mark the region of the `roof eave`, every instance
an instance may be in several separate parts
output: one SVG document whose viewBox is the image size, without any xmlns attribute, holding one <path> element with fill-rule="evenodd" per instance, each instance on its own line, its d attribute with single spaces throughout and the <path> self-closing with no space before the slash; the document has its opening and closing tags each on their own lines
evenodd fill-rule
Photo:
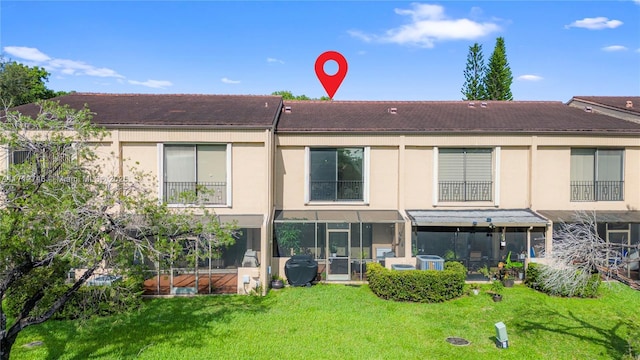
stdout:
<svg viewBox="0 0 640 360">
<path fill-rule="evenodd" d="M 350 130 L 346 129 L 328 130 L 286 130 L 277 129 L 275 133 L 286 135 L 307 135 L 311 134 L 324 135 L 333 135 L 346 133 L 357 135 L 445 135 L 463 135 L 467 134 L 478 135 L 574 135 L 592 136 L 590 135 L 607 136 L 612 135 L 630 137 L 636 137 L 640 135 L 640 131 L 634 131 L 630 129 L 613 130 L 605 131 L 577 130 L 564 131 L 548 130 L 529 130 L 517 131 L 513 130 L 509 131 L 462 130 L 458 131 L 454 130 L 383 130 Z"/>
</svg>

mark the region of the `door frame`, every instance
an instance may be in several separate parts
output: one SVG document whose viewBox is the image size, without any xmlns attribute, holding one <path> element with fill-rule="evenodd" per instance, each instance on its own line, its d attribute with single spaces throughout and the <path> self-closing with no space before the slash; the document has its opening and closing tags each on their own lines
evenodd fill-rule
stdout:
<svg viewBox="0 0 640 360">
<path fill-rule="evenodd" d="M 351 246 L 351 224 L 347 222 L 348 228 L 331 229 L 328 223 L 326 229 L 326 236 L 325 253 L 328 255 L 326 261 L 326 281 L 347 281 L 351 279 L 351 258 L 350 254 Z M 340 256 L 332 257 L 330 252 L 331 234 L 335 233 L 342 233 L 347 235 L 346 256 Z M 330 270 L 331 268 L 331 263 L 334 259 L 342 261 L 346 260 L 347 264 L 347 270 L 346 274 L 331 274 Z"/>
</svg>

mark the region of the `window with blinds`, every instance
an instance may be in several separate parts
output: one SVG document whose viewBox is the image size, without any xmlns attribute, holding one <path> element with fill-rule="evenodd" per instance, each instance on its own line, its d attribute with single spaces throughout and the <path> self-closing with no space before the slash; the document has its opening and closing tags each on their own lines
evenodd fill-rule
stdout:
<svg viewBox="0 0 640 360">
<path fill-rule="evenodd" d="M 624 201 L 624 178 L 623 167 L 624 151 L 620 149 L 602 149 L 577 148 L 571 149 L 570 182 L 571 201 Z"/>
<path fill-rule="evenodd" d="M 438 156 L 439 196 L 439 201 L 448 202 L 481 201 L 491 201 L 493 192 L 492 149 L 457 149 L 445 148 L 439 150 Z"/>
<path fill-rule="evenodd" d="M 164 201 L 170 204 L 185 203 L 197 203 L 223 205 L 227 204 L 227 145 L 164 145 L 164 174 L 163 193 Z"/>
<path fill-rule="evenodd" d="M 62 169 L 63 165 L 72 165 L 76 159 L 76 155 L 74 146 L 70 144 L 62 145 L 55 145 L 43 143 L 38 143 L 33 150 L 15 149 L 11 149 L 9 159 L 10 165 L 20 165 L 32 167 L 32 176 L 50 179 L 54 177 L 62 176 Z M 64 174 L 65 177 L 70 174 Z"/>
</svg>

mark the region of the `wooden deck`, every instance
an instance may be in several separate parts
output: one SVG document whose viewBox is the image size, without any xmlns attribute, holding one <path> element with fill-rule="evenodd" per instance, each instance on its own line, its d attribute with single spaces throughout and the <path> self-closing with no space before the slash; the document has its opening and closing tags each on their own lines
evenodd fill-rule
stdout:
<svg viewBox="0 0 640 360">
<path fill-rule="evenodd" d="M 210 287 L 209 276 L 205 274 L 200 274 L 198 281 L 198 294 L 237 294 L 237 273 L 216 273 L 210 275 L 211 285 L 211 292 Z M 160 275 L 160 285 L 158 290 L 158 277 L 150 278 L 144 281 L 144 290 L 143 295 L 170 295 L 170 275 Z M 191 288 L 195 287 L 195 274 L 182 274 L 173 277 L 174 287 L 187 288 Z"/>
</svg>

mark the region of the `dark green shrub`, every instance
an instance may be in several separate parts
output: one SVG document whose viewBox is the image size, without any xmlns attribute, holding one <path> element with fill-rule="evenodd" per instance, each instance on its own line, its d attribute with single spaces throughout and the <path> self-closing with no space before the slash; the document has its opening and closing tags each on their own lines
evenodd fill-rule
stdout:
<svg viewBox="0 0 640 360">
<path fill-rule="evenodd" d="M 526 275 L 524 281 L 525 285 L 536 290 L 540 290 L 540 287 L 538 283 L 539 279 L 540 271 L 540 264 L 536 263 L 529 263 L 527 267 Z"/>
<path fill-rule="evenodd" d="M 136 278 L 131 278 L 114 284 L 110 286 L 82 286 L 75 292 L 60 311 L 53 315 L 53 319 L 68 319 L 87 318 L 95 315 L 102 316 L 130 311 L 139 307 L 142 302 L 142 281 Z M 29 314 L 33 316 L 41 315 L 72 285 L 66 284 L 59 284 L 46 288 L 44 297 L 38 302 L 36 308 Z M 7 314 L 12 317 L 17 317 L 27 297 L 24 293 L 13 293 L 6 297 L 5 305 Z"/>
<path fill-rule="evenodd" d="M 541 278 L 541 273 L 545 266 L 546 265 L 535 263 L 530 263 L 527 268 L 525 283 L 528 287 L 550 295 L 566 297 L 570 296 L 579 297 L 596 297 L 601 282 L 600 273 L 592 273 L 587 283 L 579 289 L 574 289 L 572 296 L 569 288 L 551 289 L 545 285 Z M 577 277 L 578 273 L 575 274 Z"/>
<path fill-rule="evenodd" d="M 378 296 L 384 299 L 399 301 L 422 302 L 441 302 L 461 296 L 463 293 L 465 283 L 466 271 L 463 265 L 457 262 L 445 262 L 445 269 L 441 271 L 431 270 L 419 270 L 397 271 L 387 269 L 376 263 L 367 264 L 367 277 L 371 290 Z"/>
</svg>

